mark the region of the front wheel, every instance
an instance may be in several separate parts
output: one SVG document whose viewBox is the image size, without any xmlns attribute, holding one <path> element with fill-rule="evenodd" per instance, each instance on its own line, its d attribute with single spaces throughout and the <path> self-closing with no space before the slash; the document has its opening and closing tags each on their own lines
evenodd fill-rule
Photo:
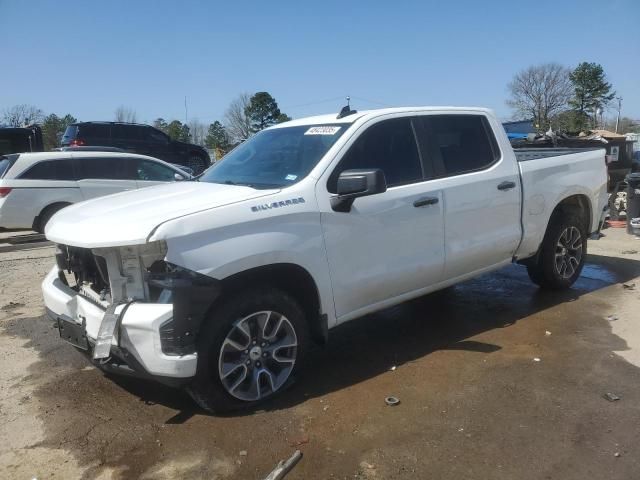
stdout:
<svg viewBox="0 0 640 480">
<path fill-rule="evenodd" d="M 194 400 L 207 411 L 222 412 L 251 407 L 271 398 L 291 384 L 300 368 L 307 346 L 307 326 L 302 309 L 294 298 L 282 291 L 270 288 L 256 288 L 235 294 L 217 307 L 200 334 L 198 341 L 198 364 L 195 378 L 187 389 Z"/>
<path fill-rule="evenodd" d="M 568 288 L 577 280 L 585 263 L 587 252 L 587 243 L 586 228 L 578 216 L 558 212 L 553 214 L 546 233 L 536 262 L 527 266 L 528 273 L 531 280 L 542 288 L 558 290 Z"/>
</svg>

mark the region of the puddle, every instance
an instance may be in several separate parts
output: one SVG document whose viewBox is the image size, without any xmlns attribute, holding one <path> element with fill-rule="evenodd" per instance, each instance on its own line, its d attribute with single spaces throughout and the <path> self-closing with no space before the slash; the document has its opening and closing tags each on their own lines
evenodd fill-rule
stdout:
<svg viewBox="0 0 640 480">
<path fill-rule="evenodd" d="M 586 263 L 583 269 L 580 276 L 588 278 L 592 280 L 598 280 L 604 282 L 613 284 L 617 282 L 617 278 L 615 274 L 606 268 L 600 265 L 590 263 Z"/>
</svg>

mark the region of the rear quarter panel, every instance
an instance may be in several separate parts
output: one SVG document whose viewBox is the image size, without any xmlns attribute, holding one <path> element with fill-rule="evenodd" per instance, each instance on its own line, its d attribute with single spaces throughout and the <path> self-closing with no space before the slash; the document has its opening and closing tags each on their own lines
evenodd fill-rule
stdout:
<svg viewBox="0 0 640 480">
<path fill-rule="evenodd" d="M 84 200 L 75 181 L 56 181 L 54 187 L 51 181 L 41 180 L 2 180 L 1 186 L 13 188 L 5 198 L 0 200 L 0 227 L 7 228 L 23 228 L 28 229 L 32 228 L 34 220 L 47 206 L 57 203 L 76 203 Z"/>
<path fill-rule="evenodd" d="M 600 217 L 607 200 L 607 176 L 603 149 L 519 162 L 523 189 L 523 204 L 522 219 L 524 235 L 516 256 L 521 259 L 535 255 L 543 238 L 552 213 L 556 206 L 565 199 L 574 195 L 584 195 L 589 199 L 591 215 L 589 229 L 589 234 L 597 229 Z"/>
</svg>

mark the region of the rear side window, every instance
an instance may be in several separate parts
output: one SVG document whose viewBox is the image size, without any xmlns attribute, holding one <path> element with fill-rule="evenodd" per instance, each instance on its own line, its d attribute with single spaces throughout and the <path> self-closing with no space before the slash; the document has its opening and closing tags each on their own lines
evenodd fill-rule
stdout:
<svg viewBox="0 0 640 480">
<path fill-rule="evenodd" d="M 111 136 L 111 126 L 108 124 L 89 124 L 82 124 L 78 126 L 78 130 L 76 134 L 76 137 L 91 143 L 95 143 L 96 141 L 100 141 L 109 140 Z"/>
<path fill-rule="evenodd" d="M 175 180 L 175 172 L 171 169 L 159 163 L 146 160 L 138 160 L 136 172 L 137 174 L 137 179 L 143 181 L 157 181 L 170 182 Z"/>
<path fill-rule="evenodd" d="M 451 176 L 481 170 L 487 168 L 500 158 L 500 153 L 493 133 L 485 117 L 480 115 L 434 115 L 422 117 L 427 148 L 431 159 L 444 170 L 444 175 Z"/>
<path fill-rule="evenodd" d="M 39 162 L 20 175 L 19 179 L 42 180 L 51 180 L 74 181 L 75 179 L 73 164 L 71 159 L 62 159 L 60 160 L 51 160 Z"/>
<path fill-rule="evenodd" d="M 98 158 L 83 158 L 79 159 L 77 164 L 78 172 L 78 179 L 101 179 L 124 180 L 135 180 L 135 175 L 132 166 L 133 162 L 129 159 L 123 158 L 102 157 Z"/>
<path fill-rule="evenodd" d="M 332 173 L 327 186 L 328 190 L 333 193 L 337 193 L 337 181 L 339 174 L 343 171 L 353 169 L 368 169 L 379 168 L 384 172 L 388 186 L 392 187 L 417 182 L 423 180 L 423 176 L 420 158 L 410 118 L 400 118 L 382 121 L 370 127 L 357 139 Z"/>
<path fill-rule="evenodd" d="M 71 125 L 66 128 L 61 140 L 61 144 L 65 145 L 70 143 L 70 142 L 76 138 L 78 131 L 78 126 L 76 125 Z"/>
<path fill-rule="evenodd" d="M 141 126 L 133 125 L 119 125 L 117 124 L 113 126 L 113 137 L 118 140 L 137 141 L 142 141 L 146 139 L 146 128 Z"/>
<path fill-rule="evenodd" d="M 6 156 L 0 156 L 0 179 L 4 177 L 20 155 L 8 155 Z"/>
</svg>

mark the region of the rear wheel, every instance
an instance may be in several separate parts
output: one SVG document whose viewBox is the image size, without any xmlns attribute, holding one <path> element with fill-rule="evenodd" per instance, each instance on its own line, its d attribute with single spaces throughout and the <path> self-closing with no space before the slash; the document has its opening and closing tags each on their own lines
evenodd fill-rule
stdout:
<svg viewBox="0 0 640 480">
<path fill-rule="evenodd" d="M 37 224 L 35 226 L 35 230 L 39 233 L 44 233 L 46 225 L 53 216 L 54 215 L 63 208 L 70 204 L 64 203 L 62 204 L 57 204 L 51 205 L 45 208 L 41 213 L 38 218 Z"/>
<path fill-rule="evenodd" d="M 561 212 L 556 212 L 552 216 L 536 262 L 527 266 L 528 273 L 532 281 L 544 289 L 567 289 L 577 280 L 585 263 L 587 251 L 587 242 L 586 229 L 583 222 L 578 216 Z"/>
<path fill-rule="evenodd" d="M 198 338 L 198 364 L 195 378 L 187 389 L 194 400 L 204 409 L 213 412 L 225 412 L 254 406 L 274 396 L 291 384 L 300 368 L 302 360 L 307 348 L 308 330 L 302 309 L 294 298 L 282 291 L 269 288 L 257 288 L 241 292 L 231 297 L 217 308 Z"/>
</svg>

